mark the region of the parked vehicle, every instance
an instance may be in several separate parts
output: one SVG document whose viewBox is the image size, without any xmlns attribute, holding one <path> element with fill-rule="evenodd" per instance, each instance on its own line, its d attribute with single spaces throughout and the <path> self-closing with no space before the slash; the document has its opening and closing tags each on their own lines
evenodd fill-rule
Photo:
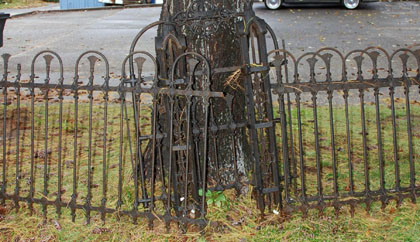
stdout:
<svg viewBox="0 0 420 242">
<path fill-rule="evenodd" d="M 375 2 L 379 0 L 264 0 L 265 5 L 268 9 L 273 10 L 277 9 L 281 7 L 283 3 L 298 4 L 305 4 L 310 3 L 308 4 L 319 3 L 327 3 L 342 4 L 345 8 L 350 9 L 355 9 L 359 6 L 361 2 Z"/>
</svg>

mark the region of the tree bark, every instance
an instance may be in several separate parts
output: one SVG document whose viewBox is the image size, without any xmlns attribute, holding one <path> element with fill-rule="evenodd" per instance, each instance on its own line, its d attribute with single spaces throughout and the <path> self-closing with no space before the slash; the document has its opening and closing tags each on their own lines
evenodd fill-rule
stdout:
<svg viewBox="0 0 420 242">
<path fill-rule="evenodd" d="M 227 67 L 236 67 L 240 68 L 242 60 L 236 24 L 237 18 L 231 18 L 222 20 L 212 19 L 196 21 L 191 22 L 185 25 L 177 25 L 173 28 L 168 26 L 159 28 L 158 32 L 158 36 L 164 36 L 170 32 L 185 37 L 186 51 L 196 52 L 202 54 L 210 63 L 211 69 Z M 232 172 L 234 164 L 234 157 L 236 157 L 237 169 L 242 181 L 250 168 L 250 157 L 248 139 L 244 127 L 236 135 L 235 141 L 236 145 L 235 149 L 232 149 L 232 134 L 228 132 L 216 133 L 217 137 L 209 137 L 209 160 L 210 180 L 214 180 L 217 185 L 225 185 L 234 182 L 238 182 Z M 244 0 L 166 0 L 162 8 L 161 20 L 173 18 L 178 14 L 182 12 L 193 11 L 199 11 L 208 12 L 211 8 L 222 9 L 227 12 L 237 12 L 243 10 L 244 4 Z M 233 73 L 224 73 L 220 74 L 213 74 L 211 78 L 211 91 L 220 91 L 233 96 L 233 117 L 235 123 L 239 123 L 246 122 L 245 107 L 246 107 L 245 90 L 240 78 L 234 85 L 227 85 L 227 81 Z M 213 101 L 211 106 L 212 112 L 210 123 L 218 125 L 226 124 L 230 122 L 229 111 L 226 105 L 226 101 Z M 169 78 L 167 71 L 163 70 L 169 68 L 166 63 L 159 63 L 161 72 L 163 71 L 164 78 Z M 215 173 L 216 166 L 220 167 L 219 176 Z M 161 53 L 157 52 L 160 61 L 159 55 L 167 55 L 167 53 Z M 216 181 L 218 178 L 222 178 L 222 182 Z M 219 154 L 214 158 L 214 153 Z"/>
</svg>

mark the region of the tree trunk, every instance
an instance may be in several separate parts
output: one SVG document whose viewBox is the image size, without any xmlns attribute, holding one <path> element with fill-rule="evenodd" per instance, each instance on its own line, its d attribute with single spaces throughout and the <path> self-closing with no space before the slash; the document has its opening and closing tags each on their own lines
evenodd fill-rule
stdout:
<svg viewBox="0 0 420 242">
<path fill-rule="evenodd" d="M 209 62 L 212 70 L 217 68 L 234 67 L 240 68 L 242 60 L 236 24 L 237 18 L 227 19 L 203 19 L 182 24 L 177 23 L 176 27 L 163 25 L 158 31 L 158 36 L 165 36 L 169 33 L 173 33 L 179 38 L 185 38 L 186 51 L 201 53 Z M 236 158 L 237 171 L 240 175 L 239 180 L 243 181 L 250 168 L 250 159 L 248 139 L 244 127 L 234 134 L 227 132 L 210 133 L 209 142 L 209 158 L 208 162 L 209 180 L 218 189 L 223 189 L 226 184 L 239 183 L 238 178 L 234 176 L 234 159 Z M 244 6 L 243 0 L 166 0 L 161 13 L 161 20 L 172 19 L 182 12 L 192 12 L 211 13 L 212 9 L 222 10 L 227 13 L 235 13 L 242 10 Z M 241 79 L 232 84 L 229 80 L 233 72 L 213 74 L 211 78 L 211 91 L 218 91 L 233 96 L 233 118 L 235 123 L 246 123 L 245 106 L 246 108 L 245 89 Z M 230 113 L 225 101 L 213 101 L 211 105 L 210 126 L 230 123 Z M 174 58 L 182 53 L 171 48 L 164 53 L 157 50 L 158 61 L 163 54 L 166 63 L 159 63 L 161 78 L 169 79 L 168 70 Z M 165 130 L 165 122 L 161 122 L 162 129 Z M 235 143 L 236 147 L 232 149 L 232 143 Z M 231 140 L 234 135 L 236 141 Z M 204 117 L 196 117 L 200 120 Z M 175 57 L 170 57 L 172 53 Z"/>
</svg>

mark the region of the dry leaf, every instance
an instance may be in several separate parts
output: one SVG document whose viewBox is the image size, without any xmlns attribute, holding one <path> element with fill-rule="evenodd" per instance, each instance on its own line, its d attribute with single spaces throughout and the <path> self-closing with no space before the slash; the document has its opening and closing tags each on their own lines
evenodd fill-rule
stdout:
<svg viewBox="0 0 420 242">
<path fill-rule="evenodd" d="M 61 231 L 62 228 L 60 224 L 57 220 L 53 220 L 54 225 L 57 230 L 60 231 Z"/>
<path fill-rule="evenodd" d="M 94 234 L 98 234 L 107 233 L 111 232 L 111 230 L 107 228 L 99 228 L 97 227 L 93 229 L 92 232 Z"/>
</svg>

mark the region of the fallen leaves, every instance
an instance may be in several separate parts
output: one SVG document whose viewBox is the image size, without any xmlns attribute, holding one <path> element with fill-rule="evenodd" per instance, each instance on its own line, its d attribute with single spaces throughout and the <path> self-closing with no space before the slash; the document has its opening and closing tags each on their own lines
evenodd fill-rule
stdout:
<svg viewBox="0 0 420 242">
<path fill-rule="evenodd" d="M 105 228 L 103 228 L 95 227 L 92 231 L 93 234 L 97 234 L 110 233 L 111 231 L 111 229 Z"/>
<path fill-rule="evenodd" d="M 63 230 L 62 229 L 62 226 L 61 225 L 58 221 L 54 219 L 53 222 L 55 228 L 59 231 Z"/>
<path fill-rule="evenodd" d="M 0 215 L 6 215 L 7 211 L 7 208 L 6 208 L 2 206 L 0 206 Z"/>
</svg>

